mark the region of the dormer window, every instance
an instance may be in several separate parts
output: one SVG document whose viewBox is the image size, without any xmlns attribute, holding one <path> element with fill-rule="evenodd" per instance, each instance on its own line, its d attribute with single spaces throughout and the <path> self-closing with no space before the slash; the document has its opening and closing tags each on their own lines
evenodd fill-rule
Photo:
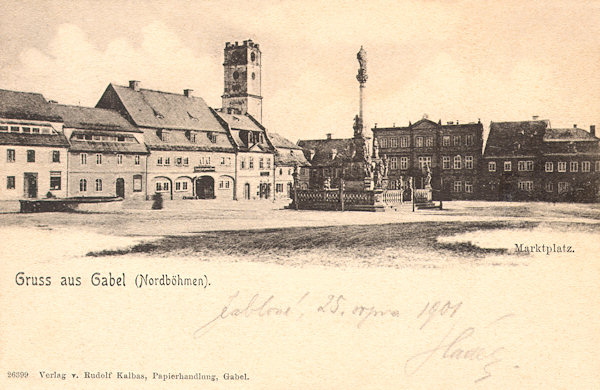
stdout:
<svg viewBox="0 0 600 390">
<path fill-rule="evenodd" d="M 212 132 L 207 132 L 207 136 L 209 140 L 213 143 L 216 143 L 217 139 L 217 135 Z"/>
<path fill-rule="evenodd" d="M 157 130 L 156 134 L 159 139 L 164 142 L 168 142 L 169 139 L 168 134 L 168 133 L 163 130 Z"/>
<path fill-rule="evenodd" d="M 185 131 L 185 136 L 190 142 L 195 143 L 196 141 L 196 133 L 188 130 L 189 131 Z"/>
</svg>

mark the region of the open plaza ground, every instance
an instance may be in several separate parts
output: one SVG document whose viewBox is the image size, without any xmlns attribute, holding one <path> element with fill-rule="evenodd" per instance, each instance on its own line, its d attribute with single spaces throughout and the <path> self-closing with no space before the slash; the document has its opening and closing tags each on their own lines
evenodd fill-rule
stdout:
<svg viewBox="0 0 600 390">
<path fill-rule="evenodd" d="M 300 211 L 285 209 L 285 202 L 224 202 L 195 200 L 166 202 L 163 210 L 151 210 L 149 202 L 116 203 L 86 206 L 76 212 L 23 214 L 8 211 L 0 214 L 0 229 L 6 239 L 2 244 L 2 251 L 7 254 L 23 251 L 31 255 L 37 248 L 47 254 L 49 247 L 57 257 L 61 254 L 93 257 L 122 256 L 187 257 L 201 261 L 214 260 L 264 262 L 296 266 L 306 264 L 333 266 L 442 267 L 465 263 L 484 264 L 524 264 L 546 250 L 532 253 L 517 250 L 516 245 L 557 244 L 564 242 L 585 253 L 595 253 L 600 241 L 597 237 L 600 230 L 600 205 L 595 204 L 474 202 L 445 202 L 443 210 L 412 210 L 409 203 L 394 212 L 376 213 L 364 212 Z"/>
</svg>

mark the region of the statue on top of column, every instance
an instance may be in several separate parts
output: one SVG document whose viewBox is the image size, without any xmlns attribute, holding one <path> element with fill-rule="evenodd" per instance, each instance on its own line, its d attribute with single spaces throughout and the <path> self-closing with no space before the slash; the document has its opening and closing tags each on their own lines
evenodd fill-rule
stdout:
<svg viewBox="0 0 600 390">
<path fill-rule="evenodd" d="M 358 81 L 362 84 L 366 83 L 367 79 L 368 79 L 367 70 L 367 61 L 366 52 L 362 46 L 357 54 L 357 58 L 359 63 L 359 68 L 357 76 L 356 76 Z"/>
</svg>

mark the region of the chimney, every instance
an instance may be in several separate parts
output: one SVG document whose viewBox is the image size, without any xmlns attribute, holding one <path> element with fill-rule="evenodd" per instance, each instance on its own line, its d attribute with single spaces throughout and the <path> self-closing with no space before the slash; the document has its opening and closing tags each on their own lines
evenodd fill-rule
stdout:
<svg viewBox="0 0 600 390">
<path fill-rule="evenodd" d="M 139 91 L 140 81 L 134 80 L 130 80 L 129 83 L 129 88 L 135 91 Z"/>
<path fill-rule="evenodd" d="M 594 137 L 596 137 L 596 130 L 595 125 L 591 125 L 590 128 L 590 134 Z"/>
<path fill-rule="evenodd" d="M 185 96 L 186 97 L 192 97 L 193 95 L 193 89 L 185 89 L 184 88 L 183 93 Z"/>
<path fill-rule="evenodd" d="M 577 128 L 577 124 L 575 124 L 574 123 L 573 128 Z"/>
<path fill-rule="evenodd" d="M 533 120 L 535 121 L 539 119 L 539 116 L 537 115 L 533 115 L 532 117 L 532 121 Z"/>
<path fill-rule="evenodd" d="M 332 138 L 332 133 L 327 133 L 326 135 L 326 139 L 329 140 L 333 139 Z"/>
</svg>

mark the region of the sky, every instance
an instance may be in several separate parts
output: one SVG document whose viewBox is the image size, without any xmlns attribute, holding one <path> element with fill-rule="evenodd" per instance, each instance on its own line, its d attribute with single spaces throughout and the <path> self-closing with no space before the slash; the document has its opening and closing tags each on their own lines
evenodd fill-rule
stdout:
<svg viewBox="0 0 600 390">
<path fill-rule="evenodd" d="M 0 5 L 0 89 L 38 92 L 61 103 L 94 106 L 109 83 L 127 85 L 129 80 L 141 80 L 141 87 L 179 93 L 188 87 L 213 107 L 220 108 L 223 89 L 223 50 L 225 43 L 250 39 L 260 44 L 262 53 L 263 125 L 291 140 L 323 138 L 327 132 L 338 138 L 352 136 L 353 117 L 358 113 L 357 51 L 363 46 L 367 52 L 369 77 L 365 92 L 365 120 L 369 126 L 405 126 L 426 116 L 433 121 L 483 122 L 486 128 L 491 121 L 529 120 L 534 115 L 550 120 L 553 128 L 600 124 L 600 1 L 368 1 L 176 1 L 53 1 L 1 0 Z"/>
</svg>

